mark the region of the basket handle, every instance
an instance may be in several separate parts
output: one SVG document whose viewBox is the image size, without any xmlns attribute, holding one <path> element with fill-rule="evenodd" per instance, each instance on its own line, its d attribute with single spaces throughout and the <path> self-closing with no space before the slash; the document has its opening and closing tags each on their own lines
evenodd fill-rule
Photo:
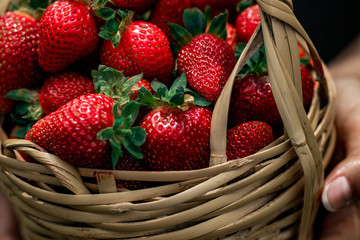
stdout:
<svg viewBox="0 0 360 240">
<path fill-rule="evenodd" d="M 51 154 L 47 152 L 39 146 L 27 140 L 12 139 L 8 139 L 3 142 L 4 148 L 9 151 L 13 151 L 16 150 L 27 154 L 50 169 L 59 180 L 63 186 L 67 188 L 71 191 L 76 194 L 90 194 L 89 190 L 84 186 L 82 179 L 78 171 L 70 164 L 62 160 L 55 155 Z"/>
<path fill-rule="evenodd" d="M 238 60 L 233 70 L 220 95 L 214 107 L 211 124 L 210 142 L 210 146 L 211 152 L 209 165 L 212 166 L 218 165 L 227 162 L 226 151 L 226 132 L 228 119 L 228 115 L 230 104 L 230 100 L 233 86 L 237 75 L 251 57 L 259 48 L 263 43 L 263 37 L 260 24 L 259 24 L 256 29 Z"/>
<path fill-rule="evenodd" d="M 211 128 L 210 143 L 211 150 L 210 165 L 212 166 L 226 162 L 226 144 L 227 118 L 230 102 L 232 88 L 236 75 L 241 69 L 248 57 L 258 48 L 259 40 L 262 39 L 265 46 L 268 68 L 268 72 L 270 83 L 276 104 L 283 122 L 287 135 L 290 139 L 294 149 L 298 156 L 302 166 L 305 178 L 304 203 L 299 232 L 299 239 L 308 239 L 312 226 L 316 212 L 317 207 L 315 198 L 317 198 L 323 182 L 323 175 L 322 159 L 316 139 L 302 102 L 300 63 L 298 48 L 298 37 L 301 37 L 306 43 L 309 49 L 311 57 L 314 63 L 314 67 L 316 75 L 316 80 L 320 82 L 321 87 L 327 90 L 327 84 L 325 80 L 324 73 L 323 64 L 311 40 L 293 13 L 293 6 L 291 0 L 256 0 L 259 5 L 261 20 L 261 33 L 256 31 L 248 43 L 236 65 L 214 108 Z"/>
</svg>

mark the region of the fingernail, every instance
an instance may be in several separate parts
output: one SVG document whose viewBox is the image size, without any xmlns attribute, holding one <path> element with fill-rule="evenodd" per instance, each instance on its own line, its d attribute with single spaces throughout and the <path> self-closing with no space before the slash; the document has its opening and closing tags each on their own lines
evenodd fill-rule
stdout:
<svg viewBox="0 0 360 240">
<path fill-rule="evenodd" d="M 350 201 L 352 196 L 351 191 L 350 185 L 346 177 L 342 176 L 337 178 L 325 186 L 324 190 L 322 194 L 322 201 L 324 206 L 328 211 L 333 212 L 334 212 L 348 204 Z"/>
</svg>

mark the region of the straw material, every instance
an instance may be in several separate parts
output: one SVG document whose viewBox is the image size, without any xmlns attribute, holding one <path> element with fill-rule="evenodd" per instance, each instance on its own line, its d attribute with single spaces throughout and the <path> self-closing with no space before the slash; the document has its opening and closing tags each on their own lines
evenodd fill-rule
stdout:
<svg viewBox="0 0 360 240">
<path fill-rule="evenodd" d="M 188 171 L 157 172 L 153 171 L 122 171 L 80 168 L 75 168 L 29 141 L 9 139 L 1 129 L 0 136 L 2 146 L 0 156 L 0 189 L 13 204 L 20 220 L 22 233 L 25 239 L 43 240 L 48 239 L 144 239 L 148 240 L 189 239 L 312 239 L 312 228 L 319 204 L 319 193 L 323 183 L 324 171 L 330 160 L 336 143 L 336 131 L 334 125 L 334 109 L 335 87 L 327 69 L 318 55 L 310 39 L 293 14 L 291 1 L 269 0 L 258 0 L 261 16 L 261 22 L 239 59 L 214 109 L 211 127 L 211 149 L 210 168 Z M 270 81 L 276 103 L 285 127 L 285 134 L 260 151 L 245 158 L 227 161 L 226 156 L 226 132 L 230 98 L 233 84 L 237 74 L 252 55 L 264 43 L 266 51 Z M 315 68 L 313 75 L 317 83 L 310 110 L 306 112 L 302 104 L 300 68 L 298 43 L 302 45 L 312 59 Z M 156 183 L 155 187 L 132 191 L 126 191 L 116 188 L 115 181 L 120 179 L 148 181 Z M 22 162 L 20 152 L 28 153 L 40 163 Z"/>
</svg>

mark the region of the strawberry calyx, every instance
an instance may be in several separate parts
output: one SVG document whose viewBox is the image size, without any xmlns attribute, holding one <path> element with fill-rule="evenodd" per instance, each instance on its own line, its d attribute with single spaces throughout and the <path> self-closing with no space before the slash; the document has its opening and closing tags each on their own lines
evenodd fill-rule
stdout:
<svg viewBox="0 0 360 240">
<path fill-rule="evenodd" d="M 174 107 L 184 107 L 184 104 L 193 104 L 200 106 L 209 106 L 211 103 L 202 98 L 199 94 L 187 88 L 186 89 L 187 82 L 185 73 L 183 73 L 174 81 L 170 89 L 164 84 L 160 82 L 155 80 L 151 82 L 151 87 L 156 92 L 152 95 L 150 91 L 143 87 L 140 88 L 137 93 L 137 101 L 143 106 L 147 107 L 156 108 L 163 105 Z M 189 99 L 188 95 L 192 96 L 192 100 L 191 103 L 187 100 Z"/>
<path fill-rule="evenodd" d="M 267 74 L 268 69 L 267 68 L 267 63 L 264 44 L 262 45 L 248 61 L 241 70 L 238 74 L 237 77 L 240 79 L 244 78 L 247 75 L 252 74 L 257 76 L 261 76 L 265 74 Z M 236 59 L 238 59 L 245 48 L 246 44 L 244 43 L 240 43 L 235 51 Z"/>
<path fill-rule="evenodd" d="M 255 4 L 257 2 L 253 0 L 242 0 L 244 1 L 240 1 L 237 5 L 236 8 L 236 12 L 239 13 L 243 11 L 249 7 Z"/>
<path fill-rule="evenodd" d="M 206 33 L 214 35 L 222 39 L 226 40 L 227 34 L 226 30 L 226 26 L 228 19 L 228 12 L 226 11 L 220 14 L 215 17 L 209 22 L 208 13 L 204 14 L 200 9 L 196 8 L 186 9 L 185 8 L 183 17 L 184 27 L 174 23 L 167 23 L 169 30 L 171 34 L 175 39 L 176 43 L 171 46 L 173 51 L 175 55 L 182 47 L 188 45 L 194 37 Z"/>
<path fill-rule="evenodd" d="M 121 72 L 115 69 L 108 67 L 104 65 L 99 65 L 98 70 L 94 70 L 91 72 L 96 92 L 103 94 L 112 98 L 116 102 L 121 102 L 124 104 L 130 101 L 132 95 L 132 91 L 133 86 L 141 80 L 144 74 L 139 74 L 131 77 L 127 77 Z"/>
<path fill-rule="evenodd" d="M 144 155 L 140 147 L 144 143 L 146 139 L 146 133 L 144 129 L 138 126 L 131 127 L 135 121 L 138 114 L 140 108 L 140 104 L 135 101 L 127 102 L 124 106 L 121 100 L 114 105 L 113 109 L 114 123 L 112 127 L 106 128 L 100 131 L 97 136 L 99 140 L 109 140 L 112 150 L 111 160 L 113 168 L 115 169 L 115 167 L 120 158 L 124 155 L 123 148 L 130 153 L 130 155 L 136 159 L 142 159 Z"/>
<path fill-rule="evenodd" d="M 12 90 L 4 96 L 17 101 L 14 109 L 10 115 L 12 119 L 16 124 L 20 126 L 19 130 L 14 133 L 19 138 L 24 138 L 28 130 L 40 119 L 45 116 L 44 112 L 39 101 L 39 92 L 35 90 L 31 90 L 23 88 L 21 89 Z"/>
<path fill-rule="evenodd" d="M 135 12 L 130 10 L 126 11 L 120 10 L 122 9 L 117 9 L 113 6 L 107 6 L 108 0 L 98 0 L 91 5 L 94 10 L 94 14 L 101 19 L 105 20 L 105 24 L 100 28 L 99 37 L 100 37 L 106 40 L 111 40 L 114 47 L 118 46 L 120 42 L 122 33 L 126 30 L 127 26 L 131 23 L 134 17 Z"/>
</svg>

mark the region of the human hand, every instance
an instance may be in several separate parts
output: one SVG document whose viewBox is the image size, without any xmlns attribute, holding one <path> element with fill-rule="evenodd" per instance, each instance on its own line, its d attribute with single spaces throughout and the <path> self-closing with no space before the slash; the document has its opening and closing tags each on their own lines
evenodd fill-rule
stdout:
<svg viewBox="0 0 360 240">
<path fill-rule="evenodd" d="M 360 92 L 360 79 L 354 75 L 335 80 L 337 89 L 336 110 L 336 120 L 338 132 L 338 143 L 335 155 L 332 164 L 330 173 L 326 176 L 322 198 L 324 207 L 330 212 L 325 213 L 321 226 L 320 235 L 319 239 L 324 240 L 345 240 L 360 239 L 360 179 L 360 100 L 359 96 Z"/>
</svg>

